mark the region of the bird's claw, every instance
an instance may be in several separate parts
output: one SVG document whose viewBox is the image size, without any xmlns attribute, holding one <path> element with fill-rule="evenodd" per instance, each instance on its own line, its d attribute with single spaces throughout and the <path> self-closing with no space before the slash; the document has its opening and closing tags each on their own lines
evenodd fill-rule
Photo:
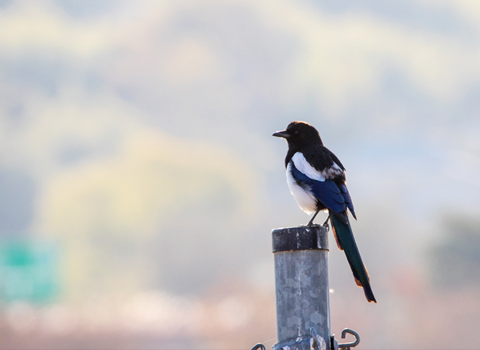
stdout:
<svg viewBox="0 0 480 350">
<path fill-rule="evenodd" d="M 328 227 L 328 221 L 330 218 L 330 213 L 327 218 L 323 224 L 322 226 L 326 227 L 328 230 L 329 225 Z"/>
</svg>

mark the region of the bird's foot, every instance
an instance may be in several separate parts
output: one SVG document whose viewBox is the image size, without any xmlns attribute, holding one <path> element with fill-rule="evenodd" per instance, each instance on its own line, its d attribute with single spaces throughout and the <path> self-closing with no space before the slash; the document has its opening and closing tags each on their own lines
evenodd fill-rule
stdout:
<svg viewBox="0 0 480 350">
<path fill-rule="evenodd" d="M 326 227 L 328 231 L 329 228 L 328 221 L 330 218 L 330 213 L 327 218 L 323 224 L 322 226 Z"/>
<path fill-rule="evenodd" d="M 307 227 L 313 226 L 313 222 L 315 218 L 319 212 L 319 210 L 317 210 L 309 222 L 308 221 Z"/>
</svg>

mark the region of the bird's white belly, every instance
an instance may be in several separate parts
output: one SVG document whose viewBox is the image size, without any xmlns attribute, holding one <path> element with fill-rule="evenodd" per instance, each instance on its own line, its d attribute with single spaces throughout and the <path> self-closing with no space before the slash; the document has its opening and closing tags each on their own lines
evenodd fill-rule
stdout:
<svg viewBox="0 0 480 350">
<path fill-rule="evenodd" d="M 316 203 L 317 203 L 316 199 L 313 194 L 309 191 L 304 189 L 297 184 L 293 178 L 291 174 L 291 164 L 288 164 L 286 174 L 287 179 L 287 183 L 289 187 L 291 193 L 295 199 L 299 207 L 308 214 L 313 213 L 317 211 Z"/>
</svg>

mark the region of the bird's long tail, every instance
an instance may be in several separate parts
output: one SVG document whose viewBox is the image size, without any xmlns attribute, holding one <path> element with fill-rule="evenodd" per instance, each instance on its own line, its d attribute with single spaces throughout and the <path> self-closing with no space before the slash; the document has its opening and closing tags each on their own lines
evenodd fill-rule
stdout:
<svg viewBox="0 0 480 350">
<path fill-rule="evenodd" d="M 366 298 L 370 302 L 376 302 L 373 292 L 371 288 L 369 276 L 365 266 L 362 260 L 353 235 L 347 214 L 346 212 L 336 213 L 330 211 L 330 215 L 333 231 L 339 248 L 345 252 L 356 282 L 358 286 L 363 287 Z"/>
</svg>

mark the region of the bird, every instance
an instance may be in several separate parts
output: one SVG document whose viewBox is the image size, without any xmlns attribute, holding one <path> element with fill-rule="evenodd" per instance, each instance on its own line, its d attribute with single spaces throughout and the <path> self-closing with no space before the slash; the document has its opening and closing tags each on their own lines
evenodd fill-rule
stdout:
<svg viewBox="0 0 480 350">
<path fill-rule="evenodd" d="M 347 211 L 349 211 L 356 221 L 356 216 L 352 200 L 347 188 L 345 168 L 336 155 L 324 146 L 319 133 L 316 128 L 308 123 L 300 121 L 292 121 L 284 131 L 275 132 L 273 136 L 283 138 L 287 141 L 288 151 L 285 160 L 286 173 L 288 186 L 299 207 L 308 214 L 314 214 L 306 226 L 314 226 L 314 219 L 320 211 L 328 211 L 328 216 L 323 225 L 328 227 L 328 219 L 330 221 L 335 239 L 339 249 L 344 251 L 356 282 L 359 287 L 363 287 L 366 298 L 369 302 L 377 303 L 371 287 L 369 275 L 360 255 L 357 245 L 354 238 Z"/>
</svg>

